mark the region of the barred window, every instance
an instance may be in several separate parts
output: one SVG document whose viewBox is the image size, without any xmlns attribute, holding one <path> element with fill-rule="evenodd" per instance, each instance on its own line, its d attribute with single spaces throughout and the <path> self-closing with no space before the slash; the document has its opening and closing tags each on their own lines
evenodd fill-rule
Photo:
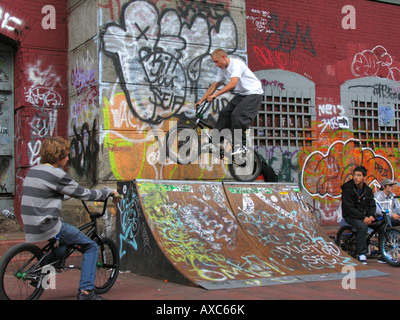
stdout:
<svg viewBox="0 0 400 320">
<path fill-rule="evenodd" d="M 361 141 L 363 147 L 368 147 L 373 149 L 382 148 L 399 148 L 400 130 L 400 84 L 391 80 L 374 77 L 352 80 L 347 82 L 342 89 L 344 96 L 341 100 L 350 105 L 352 129 L 355 138 Z"/>
<path fill-rule="evenodd" d="M 399 132 L 400 125 L 399 104 L 387 105 L 381 105 L 377 102 L 368 102 L 360 100 L 353 100 L 352 103 L 353 123 L 354 137 L 362 142 L 362 147 L 369 147 L 373 149 L 380 148 L 399 148 L 400 130 Z"/>
<path fill-rule="evenodd" d="M 312 141 L 316 139 L 312 127 L 312 122 L 315 117 L 315 106 L 314 99 L 315 93 L 314 84 L 309 80 L 299 75 L 287 71 L 279 70 L 269 70 L 256 72 L 264 87 L 264 98 L 259 113 L 252 124 L 251 129 L 253 129 L 254 139 L 254 144 L 260 146 L 305 147 L 312 146 Z"/>
</svg>

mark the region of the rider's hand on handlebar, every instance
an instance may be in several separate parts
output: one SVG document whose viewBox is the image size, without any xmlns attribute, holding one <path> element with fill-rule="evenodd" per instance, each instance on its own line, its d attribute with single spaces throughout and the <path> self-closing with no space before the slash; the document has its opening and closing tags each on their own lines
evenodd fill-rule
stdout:
<svg viewBox="0 0 400 320">
<path fill-rule="evenodd" d="M 210 102 L 211 102 L 217 98 L 217 96 L 215 95 L 211 95 L 207 97 L 207 101 Z"/>
<path fill-rule="evenodd" d="M 364 223 L 367 225 L 371 225 L 375 220 L 376 219 L 372 216 L 368 217 L 367 216 L 364 220 Z"/>
<path fill-rule="evenodd" d="M 113 191 L 112 198 L 113 196 L 113 201 L 116 205 L 120 199 L 123 199 L 123 196 L 116 191 Z"/>
</svg>

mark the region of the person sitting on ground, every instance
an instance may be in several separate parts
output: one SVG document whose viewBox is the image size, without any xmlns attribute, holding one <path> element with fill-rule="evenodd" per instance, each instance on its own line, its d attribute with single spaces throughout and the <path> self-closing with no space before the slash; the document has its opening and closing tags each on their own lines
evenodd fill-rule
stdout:
<svg viewBox="0 0 400 320">
<path fill-rule="evenodd" d="M 23 193 L 21 203 L 21 216 L 24 228 L 26 242 L 38 242 L 45 241 L 58 236 L 61 245 L 78 245 L 82 248 L 83 256 L 81 268 L 81 276 L 79 285 L 78 300 L 100 300 L 105 299 L 94 293 L 95 286 L 96 266 L 98 254 L 98 245 L 77 228 L 65 222 L 59 217 L 64 196 L 68 196 L 83 200 L 104 200 L 111 195 L 118 196 L 118 192 L 108 188 L 100 189 L 86 189 L 73 180 L 70 175 L 62 169 L 67 164 L 70 151 L 70 143 L 61 137 L 51 137 L 44 140 L 41 145 L 40 152 L 40 164 L 30 168 L 23 184 Z"/>
<path fill-rule="evenodd" d="M 380 190 L 375 193 L 375 199 L 379 202 L 384 201 L 388 201 L 396 195 L 393 193 L 396 182 L 390 179 L 386 178 L 381 181 L 381 186 Z M 400 204 L 397 198 L 392 201 L 391 209 L 386 207 L 387 206 L 383 206 L 382 209 L 389 209 L 390 219 L 393 226 L 400 226 Z M 381 214 L 381 209 L 378 205 L 376 209 L 377 210 L 377 214 Z"/>
<path fill-rule="evenodd" d="M 367 174 L 366 168 L 362 166 L 357 166 L 353 172 L 353 179 L 345 183 L 341 186 L 342 192 L 342 216 L 347 223 L 357 228 L 357 239 L 356 254 L 359 261 L 364 264 L 367 264 L 365 253 L 367 253 L 367 240 L 368 226 L 371 226 L 375 220 L 376 205 L 372 189 L 365 183 L 365 178 Z"/>
</svg>

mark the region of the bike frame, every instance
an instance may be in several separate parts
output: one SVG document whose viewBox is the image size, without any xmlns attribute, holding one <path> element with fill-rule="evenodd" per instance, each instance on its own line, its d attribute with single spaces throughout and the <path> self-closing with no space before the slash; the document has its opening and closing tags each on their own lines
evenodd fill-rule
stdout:
<svg viewBox="0 0 400 320">
<path fill-rule="evenodd" d="M 40 249 L 43 253 L 43 255 L 38 261 L 32 270 L 31 275 L 27 274 L 25 275 L 25 279 L 30 280 L 34 280 L 38 281 L 42 273 L 42 269 L 46 266 L 54 266 L 58 264 L 57 268 L 58 270 L 67 269 L 65 266 L 66 259 L 72 255 L 76 250 L 80 251 L 80 247 L 76 245 L 67 245 L 64 253 L 62 257 L 52 262 L 41 267 L 40 266 L 46 258 L 53 254 L 55 255 L 56 244 L 59 238 L 55 237 L 50 239 L 46 245 Z M 83 199 L 82 202 L 87 212 L 89 213 L 91 221 L 88 223 L 78 228 L 81 231 L 88 229 L 85 233 L 89 238 L 93 239 L 98 238 L 101 249 L 101 255 L 103 263 L 104 261 L 104 246 L 103 241 L 101 237 L 97 231 L 97 219 L 105 214 L 107 203 L 108 197 L 106 200 L 97 202 L 104 202 L 103 209 L 101 213 L 92 213 Z M 34 258 L 33 256 L 23 267 L 23 270 Z M 69 269 L 73 269 L 76 267 L 71 267 Z M 107 267 L 104 263 L 103 265 Z"/>
<path fill-rule="evenodd" d="M 208 103 L 206 101 L 202 103 L 202 104 L 197 110 L 195 115 L 197 119 L 196 118 L 195 125 L 195 130 L 198 127 L 202 130 L 206 128 L 211 129 L 209 130 L 215 129 L 203 120 L 204 112 L 210 107 L 211 103 L 206 104 Z M 212 138 L 207 131 L 203 131 L 209 140 L 210 142 Z M 241 151 L 230 152 L 232 156 L 241 153 Z M 223 158 L 224 154 L 225 153 L 221 151 L 221 158 Z M 233 144 L 231 141 L 230 143 L 232 146 L 232 151 L 233 149 Z M 208 108 L 205 107 L 207 106 Z"/>
<path fill-rule="evenodd" d="M 211 131 L 213 128 L 213 127 L 203 120 L 204 113 L 207 109 L 206 108 L 206 102 L 203 102 L 203 103 L 196 112 L 195 116 L 196 116 L 195 126 L 196 128 L 198 127 L 202 130 L 206 128 L 210 129 Z M 207 133 L 209 132 L 204 131 L 204 132 L 209 139 L 211 139 L 211 136 Z M 208 108 L 210 105 L 211 104 L 208 104 Z"/>
<path fill-rule="evenodd" d="M 375 242 L 371 240 L 373 237 L 377 236 L 379 241 L 379 237 L 385 236 L 386 233 L 389 228 L 392 228 L 392 224 L 387 209 L 382 208 L 382 206 L 386 206 L 386 204 L 388 208 L 391 208 L 392 203 L 395 198 L 399 198 L 399 196 L 395 196 L 390 198 L 390 200 L 386 201 L 379 201 L 376 199 L 374 199 L 382 214 L 381 218 L 376 220 L 376 222 L 371 226 L 368 227 L 373 230 L 372 232 L 368 234 L 366 238 L 368 243 L 369 242 Z M 354 230 L 358 230 L 355 227 L 350 225 Z"/>
</svg>

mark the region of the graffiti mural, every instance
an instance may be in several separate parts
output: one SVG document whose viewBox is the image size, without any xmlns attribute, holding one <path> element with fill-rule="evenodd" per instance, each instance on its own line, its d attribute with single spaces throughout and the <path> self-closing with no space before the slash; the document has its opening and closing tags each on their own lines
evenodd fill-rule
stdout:
<svg viewBox="0 0 400 320">
<path fill-rule="evenodd" d="M 391 79 L 395 81 L 400 82 L 400 68 L 394 66 L 393 63 L 394 62 L 392 56 L 388 52 L 386 48 L 380 45 L 376 45 L 372 50 L 367 49 L 360 52 L 355 55 L 352 62 L 351 66 L 351 70 L 354 76 L 358 77 L 365 76 L 379 76 L 383 78 Z"/>
<path fill-rule="evenodd" d="M 188 20 L 176 10 L 168 9 L 160 12 L 153 3 L 145 1 L 133 1 L 123 7 L 121 15 L 120 23 L 112 22 L 107 24 L 102 35 L 103 51 L 112 59 L 130 110 L 134 116 L 147 123 L 158 124 L 165 120 L 182 113 L 186 103 L 193 103 L 198 97 L 199 93 L 197 88 L 206 88 L 213 81 L 215 73 L 213 69 L 209 55 L 213 48 L 220 47 L 230 48 L 231 53 L 237 50 L 237 33 L 235 23 L 229 15 L 223 15 L 217 18 L 215 25 L 211 24 L 209 18 L 202 13 L 195 14 Z"/>
<path fill-rule="evenodd" d="M 97 182 L 99 145 L 98 138 L 99 95 L 97 60 L 92 56 L 94 55 L 89 48 L 82 53 L 78 58 L 74 60 L 71 67 L 69 81 L 70 94 L 69 125 L 68 129 L 70 138 L 72 136 L 71 145 L 70 165 L 74 168 L 77 175 L 93 182 Z"/>
<path fill-rule="evenodd" d="M 244 58 L 248 52 L 248 64 L 252 70 L 282 71 L 282 78 L 264 80 L 264 85 L 287 93 L 292 86 L 293 101 L 303 94 L 292 81 L 289 72 L 301 75 L 315 83 L 316 92 L 310 101 L 315 102 L 316 117 L 303 125 L 312 126 L 312 136 L 306 136 L 308 144 L 287 147 L 270 144 L 257 146 L 257 150 L 278 175 L 280 182 L 294 182 L 304 188 L 308 204 L 322 213 L 321 221 L 332 221 L 339 202 L 341 184 L 351 177 L 352 165 L 363 163 L 371 174 L 369 182 L 377 185 L 384 175 L 395 176 L 399 170 L 392 160 L 399 152 L 361 148 L 361 141 L 354 139 L 350 104 L 342 101 L 338 90 L 331 89 L 339 82 L 343 83 L 349 79 L 375 76 L 383 79 L 367 89 L 374 98 L 388 98 L 396 104 L 400 95 L 397 87 L 390 87 L 384 82 L 388 79 L 398 82 L 398 65 L 393 47 L 358 43 L 344 48 L 340 53 L 340 61 L 332 61 L 331 52 L 327 53 L 327 47 L 331 48 L 327 36 L 318 31 L 318 23 L 307 18 L 315 12 L 303 15 L 288 15 L 286 4 L 263 3 L 244 6 L 246 14 L 238 14 L 231 8 L 243 3 L 230 1 L 189 2 L 185 1 L 100 0 L 99 7 L 102 24 L 100 37 L 99 86 L 97 91 L 92 88 L 95 84 L 96 64 L 76 64 L 71 71 L 71 82 L 80 98 L 74 101 L 74 123 L 70 122 L 70 131 L 81 146 L 89 144 L 89 135 L 83 139 L 83 131 L 95 130 L 94 120 L 98 115 L 98 148 L 89 149 L 107 153 L 111 172 L 101 173 L 102 176 L 125 180 L 140 178 L 165 179 L 224 179 L 226 172 L 224 166 L 203 167 L 196 165 L 185 167 L 174 164 L 165 157 L 164 135 L 175 121 L 190 121 L 194 114 L 193 102 L 198 100 L 215 78 L 216 69 L 209 56 L 215 47 L 224 47 L 230 55 Z M 214 102 L 206 117 L 213 122 L 229 99 L 224 96 Z M 74 164 L 81 173 L 86 172 L 91 154 L 77 151 Z M 380 115 L 385 124 L 395 118 L 387 112 L 393 110 L 385 106 Z M 298 129 L 303 126 L 288 118 L 275 126 L 295 125 Z M 99 104 L 100 109 L 92 108 L 91 101 Z M 239 42 L 244 34 L 247 41 L 245 45 Z M 248 29 L 242 31 L 243 21 Z M 85 61 L 90 62 L 91 53 Z"/>
<path fill-rule="evenodd" d="M 59 88 L 63 86 L 60 77 L 57 73 L 52 65 L 46 67 L 40 59 L 35 65 L 30 65 L 27 70 L 27 79 L 29 86 L 25 87 L 25 101 L 34 107 L 35 110 L 34 115 L 28 118 L 31 129 L 31 139 L 28 143 L 29 159 L 29 165 L 33 166 L 38 164 L 40 160 L 39 153 L 41 142 L 45 137 L 54 136 L 57 128 L 59 107 L 62 107 L 63 103 Z"/>
<path fill-rule="evenodd" d="M 319 150 L 312 153 L 305 159 L 302 175 L 302 184 L 307 192 L 312 196 L 339 198 L 341 195 L 341 185 L 351 178 L 352 170 L 357 166 L 362 165 L 366 167 L 368 171 L 368 176 L 366 182 L 371 186 L 375 185 L 379 187 L 379 182 L 384 178 L 394 179 L 394 171 L 390 162 L 385 158 L 375 153 L 375 151 L 369 148 L 363 148 L 360 141 L 355 139 L 350 139 L 345 141 L 336 141 L 326 150 Z"/>
<path fill-rule="evenodd" d="M 163 138 L 174 121 L 192 119 L 195 111 L 193 104 L 204 94 L 206 89 L 215 80 L 216 68 L 210 57 L 210 53 L 217 47 L 226 47 L 230 54 L 236 53 L 238 46 L 238 37 L 236 25 L 229 13 L 228 9 L 211 10 L 209 5 L 183 2 L 176 6 L 159 8 L 155 2 L 137 0 L 129 2 L 121 6 L 119 21 L 113 21 L 105 23 L 101 36 L 102 51 L 106 61 L 112 61 L 117 81 L 110 87 L 104 87 L 101 91 L 103 106 L 104 127 L 102 128 L 101 141 L 109 151 L 112 173 L 119 179 L 146 178 L 179 178 L 181 172 L 174 163 L 170 163 L 165 157 Z M 189 179 L 205 178 L 209 175 L 222 178 L 226 174 L 225 167 L 221 165 L 213 168 L 193 167 Z M 206 116 L 210 122 L 214 122 L 219 112 L 227 102 L 227 97 L 222 97 L 213 103 Z M 112 8 L 104 5 L 104 11 Z"/>
</svg>

